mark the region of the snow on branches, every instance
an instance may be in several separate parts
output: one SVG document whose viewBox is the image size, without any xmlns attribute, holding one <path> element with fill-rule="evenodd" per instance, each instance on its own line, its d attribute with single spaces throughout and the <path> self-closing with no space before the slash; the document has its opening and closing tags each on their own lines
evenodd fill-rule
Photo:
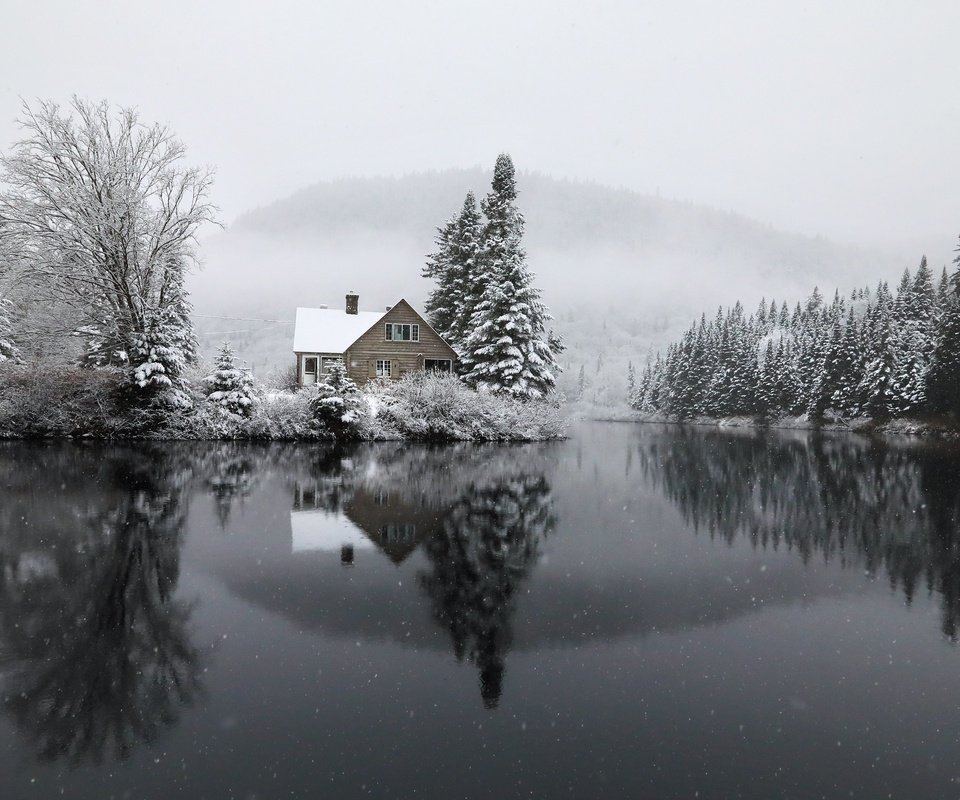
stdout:
<svg viewBox="0 0 960 800">
<path fill-rule="evenodd" d="M 508 154 L 500 154 L 496 163 L 491 190 L 481 203 L 483 218 L 478 214 L 472 192 L 468 194 L 460 214 L 438 230 L 438 250 L 429 259 L 423 273 L 438 283 L 426 303 L 430 321 L 458 352 L 464 381 L 477 388 L 525 399 L 540 398 L 553 389 L 559 368 L 555 357 L 564 348 L 559 338 L 545 329 L 550 316 L 533 281 L 522 245 L 525 221 L 516 204 L 517 192 L 514 165 Z"/>
<path fill-rule="evenodd" d="M 195 260 L 195 234 L 201 225 L 213 219 L 214 209 L 206 200 L 212 181 L 210 172 L 183 166 L 184 146 L 164 126 L 143 124 L 133 109 L 112 109 L 106 102 L 90 103 L 75 98 L 67 110 L 53 103 L 42 103 L 36 108 L 25 105 L 20 123 L 26 134 L 0 162 L 0 176 L 6 188 L 0 196 L 0 244 L 7 253 L 15 254 L 10 265 L 20 284 L 29 287 L 34 297 L 68 308 L 77 318 L 76 333 L 88 339 L 90 363 L 130 368 L 130 387 L 153 393 L 159 388 L 179 387 L 182 364 L 193 360 L 193 342 L 182 279 Z"/>
<path fill-rule="evenodd" d="M 207 390 L 207 400 L 234 414 L 247 416 L 252 412 L 256 402 L 253 378 L 248 370 L 239 368 L 235 364 L 234 352 L 228 343 L 224 342 L 219 351 L 214 372 L 203 379 Z"/>
</svg>

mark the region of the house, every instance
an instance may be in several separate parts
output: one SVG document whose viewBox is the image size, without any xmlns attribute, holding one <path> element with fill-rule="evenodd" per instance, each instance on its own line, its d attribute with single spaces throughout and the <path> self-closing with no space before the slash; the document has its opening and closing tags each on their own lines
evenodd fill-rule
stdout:
<svg viewBox="0 0 960 800">
<path fill-rule="evenodd" d="M 298 386 L 310 385 L 320 380 L 334 362 L 344 362 L 350 378 L 359 385 L 373 379 L 398 379 L 409 372 L 429 370 L 452 372 L 457 358 L 455 351 L 424 319 L 413 307 L 403 299 L 381 312 L 359 310 L 359 295 L 348 293 L 344 309 L 324 308 L 297 308 L 293 347 L 296 357 Z"/>
</svg>

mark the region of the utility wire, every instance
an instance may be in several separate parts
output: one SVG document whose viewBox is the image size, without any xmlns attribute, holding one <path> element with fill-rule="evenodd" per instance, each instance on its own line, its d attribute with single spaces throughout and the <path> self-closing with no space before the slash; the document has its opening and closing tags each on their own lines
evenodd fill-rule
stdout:
<svg viewBox="0 0 960 800">
<path fill-rule="evenodd" d="M 294 324 L 294 320 L 283 320 L 259 318 L 249 318 L 195 313 L 191 316 L 197 317 L 235 321 L 262 322 L 281 324 Z"/>
</svg>

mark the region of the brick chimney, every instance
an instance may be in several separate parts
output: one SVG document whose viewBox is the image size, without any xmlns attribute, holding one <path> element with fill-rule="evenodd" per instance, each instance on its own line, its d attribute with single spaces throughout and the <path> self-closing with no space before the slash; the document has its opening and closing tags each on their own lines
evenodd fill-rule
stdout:
<svg viewBox="0 0 960 800">
<path fill-rule="evenodd" d="M 345 309 L 346 313 L 354 315 L 358 314 L 358 306 L 359 296 L 352 292 L 351 292 L 346 295 L 346 305 Z"/>
</svg>

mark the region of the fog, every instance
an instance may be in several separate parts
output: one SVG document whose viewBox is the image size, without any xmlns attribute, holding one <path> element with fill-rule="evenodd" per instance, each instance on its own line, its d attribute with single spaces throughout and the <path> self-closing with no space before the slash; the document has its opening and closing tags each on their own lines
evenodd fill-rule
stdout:
<svg viewBox="0 0 960 800">
<path fill-rule="evenodd" d="M 470 2 L 335 0 L 326 3 L 160 2 L 78 4 L 55 0 L 43 3 L 7 2 L 0 32 L 0 148 L 15 139 L 19 97 L 67 100 L 72 93 L 141 107 L 145 119 L 165 121 L 188 143 L 192 158 L 218 167 L 216 198 L 227 220 L 320 179 L 490 165 L 499 150 L 510 151 L 520 168 L 684 199 L 740 212 L 787 230 L 858 242 L 910 240 L 954 231 L 960 199 L 960 154 L 955 146 L 960 110 L 954 91 L 960 58 L 954 40 L 960 24 L 960 5 L 950 1 L 830 3 L 700 2 Z"/>
</svg>

